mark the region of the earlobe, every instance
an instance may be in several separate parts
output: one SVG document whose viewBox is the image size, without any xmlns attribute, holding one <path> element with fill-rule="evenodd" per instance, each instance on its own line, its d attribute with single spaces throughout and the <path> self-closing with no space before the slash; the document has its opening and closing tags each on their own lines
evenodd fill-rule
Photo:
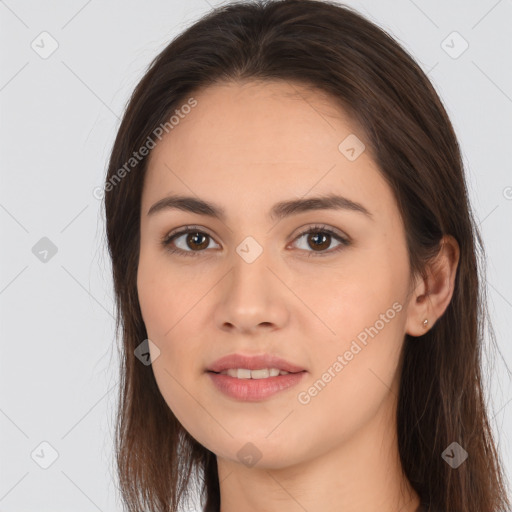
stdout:
<svg viewBox="0 0 512 512">
<path fill-rule="evenodd" d="M 406 333 L 415 337 L 421 336 L 427 332 L 443 314 L 448 306 L 453 295 L 455 279 L 460 255 L 459 245 L 452 235 L 446 235 L 441 240 L 440 249 L 436 257 L 427 264 L 426 274 L 417 286 L 410 300 L 406 325 Z"/>
</svg>

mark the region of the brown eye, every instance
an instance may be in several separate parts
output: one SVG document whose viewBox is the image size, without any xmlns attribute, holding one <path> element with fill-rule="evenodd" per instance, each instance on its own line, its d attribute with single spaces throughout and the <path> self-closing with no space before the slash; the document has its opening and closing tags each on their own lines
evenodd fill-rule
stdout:
<svg viewBox="0 0 512 512">
<path fill-rule="evenodd" d="M 313 233 L 315 234 L 309 234 L 307 239 L 310 246 L 316 250 L 324 250 L 328 248 L 331 242 L 331 234 Z"/>
<path fill-rule="evenodd" d="M 189 233 L 186 237 L 185 242 L 189 248 L 190 247 L 199 250 L 207 248 L 209 244 L 208 241 L 208 235 L 200 232 L 193 233 Z"/>
<path fill-rule="evenodd" d="M 313 226 L 296 237 L 295 241 L 307 236 L 305 247 L 298 247 L 304 252 L 309 253 L 308 256 L 327 256 L 337 252 L 350 245 L 350 240 L 339 234 L 330 228 L 323 226 Z M 210 241 L 214 241 L 212 237 L 206 233 L 194 227 L 188 226 L 178 232 L 167 235 L 161 242 L 165 249 L 171 253 L 187 256 L 198 256 L 202 253 L 208 253 L 205 249 L 209 249 Z M 328 250 L 334 240 L 338 244 L 334 249 Z"/>
<path fill-rule="evenodd" d="M 350 241 L 346 238 L 335 232 L 330 228 L 322 226 L 314 226 L 303 232 L 295 240 L 299 240 L 307 235 L 306 242 L 300 249 L 310 253 L 308 256 L 326 256 L 341 250 L 346 246 L 350 245 Z M 327 250 L 332 244 L 333 240 L 339 244 L 332 250 Z"/>
<path fill-rule="evenodd" d="M 188 256 L 194 256 L 199 254 L 209 247 L 210 241 L 214 241 L 211 236 L 197 229 L 188 227 L 176 233 L 167 236 L 162 240 L 162 244 L 168 252 L 182 254 Z"/>
</svg>

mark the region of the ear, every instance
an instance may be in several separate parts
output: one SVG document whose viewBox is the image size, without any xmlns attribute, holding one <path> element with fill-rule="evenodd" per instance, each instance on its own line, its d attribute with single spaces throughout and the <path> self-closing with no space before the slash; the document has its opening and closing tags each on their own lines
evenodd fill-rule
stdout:
<svg viewBox="0 0 512 512">
<path fill-rule="evenodd" d="M 459 245 L 453 236 L 447 234 L 442 238 L 439 252 L 433 260 L 427 264 L 425 277 L 417 278 L 415 288 L 408 303 L 406 326 L 406 333 L 412 336 L 420 336 L 426 333 L 442 315 L 448 306 L 453 294 L 456 272 L 460 254 Z M 424 319 L 428 319 L 428 323 L 424 325 Z"/>
</svg>

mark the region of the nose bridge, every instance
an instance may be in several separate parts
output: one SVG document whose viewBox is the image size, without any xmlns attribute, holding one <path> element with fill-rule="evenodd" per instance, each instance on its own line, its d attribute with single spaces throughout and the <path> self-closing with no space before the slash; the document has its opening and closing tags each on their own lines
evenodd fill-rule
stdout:
<svg viewBox="0 0 512 512">
<path fill-rule="evenodd" d="M 269 256 L 271 251 L 265 248 L 251 236 L 247 236 L 235 249 L 235 253 L 233 256 L 233 265 L 230 280 L 230 297 L 236 297 L 240 300 L 245 301 L 248 299 L 252 302 L 260 301 L 266 298 L 267 294 L 274 290 L 270 280 L 274 277 L 268 268 L 271 264 Z"/>
<path fill-rule="evenodd" d="M 222 298 L 219 302 L 216 314 L 217 322 L 223 325 L 229 324 L 233 327 L 243 330 L 249 330 L 261 324 L 277 326 L 282 326 L 287 317 L 287 311 L 283 287 L 272 271 L 271 251 L 265 248 L 252 237 L 248 235 L 234 250 L 231 272 L 227 275 Z"/>
</svg>

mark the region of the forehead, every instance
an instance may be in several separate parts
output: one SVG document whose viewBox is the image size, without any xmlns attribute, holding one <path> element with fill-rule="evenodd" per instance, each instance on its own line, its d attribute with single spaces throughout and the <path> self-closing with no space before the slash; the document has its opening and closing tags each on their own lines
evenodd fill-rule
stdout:
<svg viewBox="0 0 512 512">
<path fill-rule="evenodd" d="M 191 162 L 212 154 L 217 159 L 225 157 L 231 162 L 276 164 L 283 160 L 308 162 L 313 155 L 316 164 L 321 150 L 326 161 L 337 155 L 340 138 L 354 132 L 344 113 L 336 106 L 331 98 L 321 91 L 282 81 L 268 82 L 234 82 L 217 84 L 203 89 L 193 96 L 198 103 L 187 115 L 183 115 L 178 124 L 164 137 L 169 144 L 160 144 L 153 152 L 153 159 L 172 145 L 178 150 L 175 159 Z"/>
<path fill-rule="evenodd" d="M 217 203 L 238 201 L 242 204 L 252 201 L 273 203 L 283 199 L 335 192 L 379 205 L 393 200 L 389 189 L 368 151 L 364 151 L 354 160 L 348 159 L 340 149 L 340 142 L 357 140 L 365 144 L 365 136 L 330 96 L 320 91 L 291 82 L 278 81 L 270 82 L 221 83 L 208 87 L 192 95 L 198 104 L 180 116 L 179 121 L 152 150 L 148 164 L 142 203 L 147 212 L 148 204 L 172 192 L 193 194 Z"/>
</svg>

